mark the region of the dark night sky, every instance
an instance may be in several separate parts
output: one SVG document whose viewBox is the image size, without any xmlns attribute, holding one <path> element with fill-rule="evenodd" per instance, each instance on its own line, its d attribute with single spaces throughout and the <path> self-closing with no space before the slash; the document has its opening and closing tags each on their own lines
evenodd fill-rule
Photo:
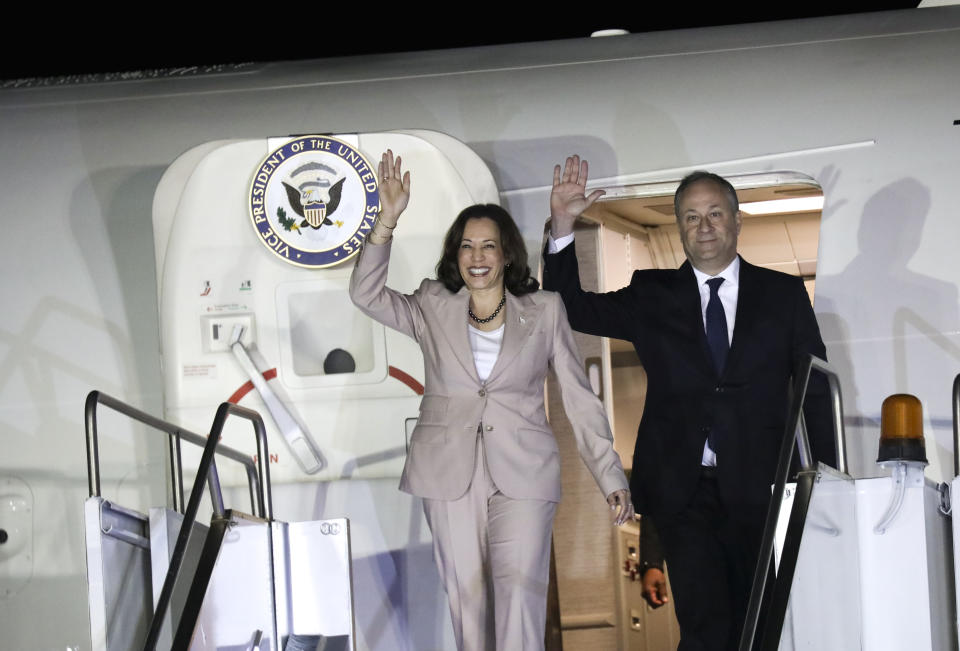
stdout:
<svg viewBox="0 0 960 651">
<path fill-rule="evenodd" d="M 0 43 L 0 78 L 9 79 L 245 62 L 319 58 L 379 52 L 395 52 L 583 37 L 598 29 L 620 27 L 634 33 L 916 7 L 918 0 L 875 2 L 838 0 L 830 4 L 806 3 L 770 3 L 766 6 L 702 8 L 695 3 L 676 3 L 658 8 L 648 3 L 623 4 L 592 17 L 584 6 L 574 15 L 547 15 L 543 9 L 534 9 L 532 16 L 542 16 L 542 21 L 514 16 L 511 22 L 494 4 L 453 5 L 444 15 L 393 5 L 400 18 L 382 15 L 359 2 L 350 4 L 363 10 L 330 10 L 323 3 L 251 4 L 248 9 L 207 9 L 160 17 L 155 5 L 144 5 L 136 17 L 83 15 L 74 20 L 59 13 L 55 22 L 37 15 L 28 21 L 43 27 L 16 31 L 8 22 L 6 38 Z M 441 26 L 427 28 L 427 21 Z"/>
</svg>

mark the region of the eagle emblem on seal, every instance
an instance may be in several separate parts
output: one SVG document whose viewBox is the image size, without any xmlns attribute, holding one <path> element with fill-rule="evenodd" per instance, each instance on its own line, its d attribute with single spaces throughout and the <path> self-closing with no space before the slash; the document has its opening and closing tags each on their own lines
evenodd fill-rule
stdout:
<svg viewBox="0 0 960 651">
<path fill-rule="evenodd" d="M 340 202 L 344 177 L 329 187 L 326 200 L 322 195 L 320 184 L 316 183 L 306 183 L 297 188 L 285 181 L 281 181 L 286 191 L 289 204 L 296 214 L 303 218 L 299 226 L 302 228 L 308 226 L 317 229 L 324 225 L 329 225 L 333 223 L 329 218 L 336 210 Z"/>
</svg>

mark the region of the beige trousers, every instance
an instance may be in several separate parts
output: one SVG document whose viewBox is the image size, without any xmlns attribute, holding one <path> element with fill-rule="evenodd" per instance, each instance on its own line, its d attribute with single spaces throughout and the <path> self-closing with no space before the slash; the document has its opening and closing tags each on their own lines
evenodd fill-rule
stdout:
<svg viewBox="0 0 960 651">
<path fill-rule="evenodd" d="M 458 651 L 543 651 L 552 525 L 557 503 L 548 501 L 511 499 L 500 492 L 489 475 L 483 450 L 482 435 L 478 435 L 477 461 L 471 483 L 466 493 L 457 500 L 423 499 L 425 514 L 433 536 L 435 560 L 448 597 Z"/>
</svg>

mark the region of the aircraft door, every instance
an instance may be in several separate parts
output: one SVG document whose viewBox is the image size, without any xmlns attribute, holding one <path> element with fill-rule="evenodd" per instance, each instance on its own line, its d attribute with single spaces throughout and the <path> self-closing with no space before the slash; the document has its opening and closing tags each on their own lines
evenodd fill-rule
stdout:
<svg viewBox="0 0 960 651">
<path fill-rule="evenodd" d="M 500 203 L 496 187 L 487 166 L 464 144 L 436 132 L 411 131 L 330 136 L 319 135 L 223 141 L 198 146 L 173 163 L 159 184 L 154 203 L 166 417 L 188 428 L 204 432 L 215 406 L 228 399 L 262 412 L 269 431 L 271 474 L 275 482 L 399 476 L 422 392 L 423 370 L 421 353 L 416 342 L 369 319 L 353 306 L 347 293 L 353 258 L 375 218 L 379 204 L 376 168 L 381 153 L 388 148 L 401 155 L 417 184 L 396 236 L 388 283 L 398 291 L 413 292 L 423 277 L 431 277 L 446 229 L 459 210 L 474 203 Z M 246 478 L 225 467 L 220 474 L 225 485 L 244 483 Z M 248 438 L 225 433 L 231 444 L 242 448 Z"/>
</svg>

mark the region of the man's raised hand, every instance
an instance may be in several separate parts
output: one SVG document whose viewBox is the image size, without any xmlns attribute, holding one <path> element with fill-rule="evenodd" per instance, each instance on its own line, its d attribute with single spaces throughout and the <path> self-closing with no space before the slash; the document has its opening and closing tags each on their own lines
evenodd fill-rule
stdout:
<svg viewBox="0 0 960 651">
<path fill-rule="evenodd" d="M 554 167 L 553 185 L 550 197 L 551 221 L 551 234 L 554 239 L 566 236 L 573 232 L 574 220 L 606 192 L 602 190 L 595 190 L 587 196 L 585 191 L 588 177 L 588 164 L 586 160 L 581 160 L 577 154 L 567 158 L 563 170 L 559 164 Z"/>
</svg>

